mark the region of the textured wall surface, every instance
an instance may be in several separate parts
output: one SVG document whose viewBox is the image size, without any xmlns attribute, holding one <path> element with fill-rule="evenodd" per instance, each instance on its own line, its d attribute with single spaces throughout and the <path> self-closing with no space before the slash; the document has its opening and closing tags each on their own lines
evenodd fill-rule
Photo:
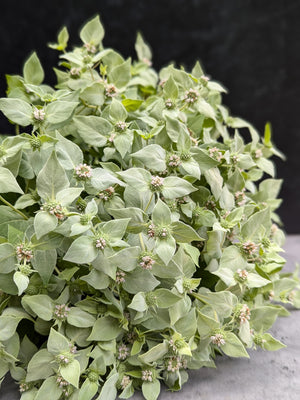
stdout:
<svg viewBox="0 0 300 400">
<path fill-rule="evenodd" d="M 276 160 L 278 176 L 285 180 L 281 195 L 284 199 L 280 214 L 289 233 L 300 232 L 299 224 L 300 204 L 298 198 L 300 183 L 300 120 L 299 115 L 300 79 L 299 75 L 300 65 L 300 0 L 274 0 L 270 1 L 252 0 L 122 0 L 73 0 L 43 2 L 30 0 L 22 2 L 11 0 L 1 4 L 0 23 L 0 95 L 4 96 L 6 87 L 4 73 L 20 73 L 25 59 L 34 48 L 40 57 L 46 72 L 46 80 L 50 83 L 54 83 L 54 74 L 51 69 L 57 62 L 57 52 L 47 48 L 46 43 L 54 41 L 58 30 L 65 24 L 69 29 L 73 44 L 79 43 L 77 32 L 84 21 L 99 12 L 106 29 L 104 44 L 115 48 L 125 56 L 134 56 L 134 44 L 136 32 L 140 29 L 153 49 L 154 57 L 154 67 L 157 69 L 172 61 L 190 68 L 198 58 L 202 62 L 206 73 L 214 79 L 223 83 L 230 91 L 223 101 L 231 109 L 232 115 L 240 116 L 254 124 L 261 133 L 267 120 L 272 123 L 275 143 L 286 155 L 288 159 L 285 163 Z M 6 133 L 14 131 L 1 115 L 0 120 L 0 133 Z"/>
</svg>

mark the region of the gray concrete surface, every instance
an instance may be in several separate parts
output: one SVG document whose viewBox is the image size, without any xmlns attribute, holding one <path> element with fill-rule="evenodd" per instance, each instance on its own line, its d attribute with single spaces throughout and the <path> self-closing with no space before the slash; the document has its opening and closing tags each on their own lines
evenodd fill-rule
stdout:
<svg viewBox="0 0 300 400">
<path fill-rule="evenodd" d="M 225 357 L 219 357 L 216 362 L 218 369 L 211 369 L 203 368 L 197 371 L 189 371 L 190 379 L 180 392 L 171 393 L 164 388 L 158 400 L 300 400 L 300 310 L 290 309 L 291 315 L 287 318 L 280 318 L 273 327 L 272 332 L 275 337 L 285 343 L 288 347 L 276 352 L 267 352 L 262 350 L 250 351 L 250 359 L 232 359 Z M 285 246 L 287 262 L 285 271 L 293 270 L 296 262 L 300 262 L 300 256 L 298 252 L 300 248 L 300 235 L 289 235 Z M 0 391 L 0 400 L 19 400 L 20 396 L 15 385 L 7 378 Z M 141 400 L 142 396 L 138 394 L 133 397 L 133 400 Z"/>
</svg>

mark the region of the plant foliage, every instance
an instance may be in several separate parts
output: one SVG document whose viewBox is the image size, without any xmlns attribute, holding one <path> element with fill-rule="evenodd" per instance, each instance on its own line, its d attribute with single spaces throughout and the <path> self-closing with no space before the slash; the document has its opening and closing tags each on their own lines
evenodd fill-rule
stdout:
<svg viewBox="0 0 300 400">
<path fill-rule="evenodd" d="M 280 274 L 285 261 L 279 254 L 284 238 L 276 211 L 281 202 L 277 197 L 282 182 L 276 177 L 271 155 L 281 155 L 271 142 L 271 128 L 267 123 L 263 140 L 252 125 L 239 118 L 232 117 L 223 105 L 221 95 L 227 91 L 218 83 L 207 79 L 198 61 L 190 73 L 169 64 L 158 73 L 151 67 L 151 51 L 139 33 L 135 44 L 138 60 L 125 59 L 113 49 L 103 47 L 104 30 L 98 16 L 85 24 L 80 33 L 82 45 L 67 52 L 68 31 L 63 27 L 56 43 L 49 46 L 60 51 L 60 68 L 55 70 L 58 82 L 54 89 L 43 82 L 44 72 L 37 55 L 33 53 L 24 64 L 23 76 L 7 75 L 7 98 L 0 99 L 0 109 L 16 128 L 16 136 L 2 138 L 0 148 L 0 340 L 0 378 L 9 373 L 20 384 L 21 400 L 53 399 L 99 400 L 128 399 L 139 388 L 147 400 L 157 400 L 162 381 L 172 390 L 179 390 L 188 379 L 187 370 L 213 366 L 216 353 L 233 357 L 248 357 L 247 349 L 259 346 L 266 350 L 276 350 L 284 346 L 267 332 L 278 316 L 289 314 L 279 302 L 300 304 L 297 275 Z"/>
</svg>

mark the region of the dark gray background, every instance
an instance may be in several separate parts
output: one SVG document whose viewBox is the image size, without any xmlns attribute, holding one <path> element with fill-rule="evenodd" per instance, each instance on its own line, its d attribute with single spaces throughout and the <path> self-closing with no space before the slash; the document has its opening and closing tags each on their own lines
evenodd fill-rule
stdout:
<svg viewBox="0 0 300 400">
<path fill-rule="evenodd" d="M 266 122 L 270 121 L 273 127 L 274 141 L 287 157 L 286 163 L 276 160 L 278 177 L 285 180 L 281 195 L 285 200 L 279 211 L 288 233 L 300 232 L 299 224 L 300 204 L 298 197 L 300 178 L 300 136 L 299 108 L 300 82 L 299 78 L 300 62 L 300 0 L 294 0 L 132 0 L 74 0 L 58 1 L 54 0 L 46 2 L 27 0 L 23 2 L 12 0 L 1 3 L 0 16 L 0 95 L 5 96 L 5 74 L 21 73 L 23 62 L 33 49 L 37 51 L 45 69 L 47 83 L 55 83 L 55 77 L 51 68 L 57 64 L 57 53 L 47 47 L 46 43 L 55 41 L 57 32 L 65 24 L 71 33 L 71 44 L 79 43 L 78 32 L 83 23 L 99 12 L 106 31 L 104 45 L 113 47 L 125 56 L 134 56 L 134 46 L 136 31 L 141 30 L 154 52 L 154 67 L 158 69 L 171 61 L 190 67 L 200 58 L 208 75 L 224 84 L 230 93 L 224 97 L 224 103 L 231 109 L 232 115 L 242 117 L 252 123 L 262 133 Z M 13 129 L 1 114 L 0 121 L 0 133 L 13 133 Z"/>
</svg>

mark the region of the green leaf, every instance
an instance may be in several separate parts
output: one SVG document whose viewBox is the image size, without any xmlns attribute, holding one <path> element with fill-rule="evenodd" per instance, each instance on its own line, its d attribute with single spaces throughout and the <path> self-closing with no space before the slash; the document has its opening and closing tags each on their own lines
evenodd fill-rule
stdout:
<svg viewBox="0 0 300 400">
<path fill-rule="evenodd" d="M 101 168 L 96 168 L 92 170 L 94 171 L 93 172 L 91 180 L 91 185 L 96 189 L 100 190 L 104 190 L 111 186 L 115 184 L 117 184 L 124 187 L 124 183 L 120 180 L 111 172 L 105 169 Z"/>
<path fill-rule="evenodd" d="M 171 236 L 164 239 L 156 239 L 155 249 L 157 254 L 167 266 L 174 255 L 176 250 L 176 243 L 175 239 Z"/>
<path fill-rule="evenodd" d="M 261 228 L 261 226 L 264 226 L 267 231 L 270 229 L 271 225 L 270 210 L 269 208 L 265 208 L 264 210 L 260 211 L 257 212 L 250 217 L 243 225 L 241 229 L 241 234 L 242 234 L 244 238 L 251 239 L 256 238 Z"/>
<path fill-rule="evenodd" d="M 220 163 L 208 155 L 205 151 L 197 147 L 192 147 L 191 150 L 190 150 L 193 155 L 193 158 L 197 161 L 200 168 L 201 172 L 204 172 L 209 169 L 215 167 Z"/>
<path fill-rule="evenodd" d="M 165 93 L 166 98 L 175 99 L 177 99 L 178 95 L 178 88 L 174 79 L 172 75 L 170 75 L 168 79 L 165 83 L 163 89 L 164 95 Z"/>
<path fill-rule="evenodd" d="M 107 136 L 112 132 L 113 128 L 109 121 L 103 118 L 94 116 L 77 116 L 72 119 L 77 129 L 78 134 L 84 142 L 93 146 L 99 147 L 103 147 L 107 142 Z"/>
<path fill-rule="evenodd" d="M 58 161 L 57 157 L 55 152 L 53 151 L 42 169 L 39 173 L 37 177 L 37 191 L 40 196 L 44 199 L 50 199 L 54 200 L 57 193 L 63 189 L 69 187 L 69 181 L 65 172 L 63 168 Z"/>
<path fill-rule="evenodd" d="M 127 99 L 122 100 L 122 103 L 126 110 L 126 111 L 130 112 L 134 112 L 135 111 L 143 104 L 143 100 L 133 99 L 125 98 Z"/>
<path fill-rule="evenodd" d="M 72 385 L 78 388 L 79 384 L 80 372 L 80 366 L 79 361 L 75 360 L 64 366 L 61 366 L 59 371 L 62 377 L 68 382 Z"/>
<path fill-rule="evenodd" d="M 36 250 L 34 254 L 34 258 L 32 260 L 32 265 L 34 269 L 38 272 L 42 280 L 45 285 L 48 284 L 49 281 L 52 275 L 54 269 L 56 265 L 57 257 L 57 253 L 55 249 L 51 249 L 47 250 Z"/>
<path fill-rule="evenodd" d="M 139 356 L 139 358 L 143 363 L 148 364 L 149 364 L 162 358 L 163 358 L 164 355 L 168 353 L 169 348 L 168 343 L 165 341 L 153 347 L 145 353 Z"/>
<path fill-rule="evenodd" d="M 266 334 L 263 334 L 262 339 L 266 341 L 263 343 L 263 347 L 265 350 L 272 351 L 276 351 L 282 348 L 286 347 L 286 345 L 285 345 L 278 340 L 273 337 L 272 336 L 272 335 L 268 333 L 264 333 Z"/>
<path fill-rule="evenodd" d="M 221 347 L 222 351 L 227 355 L 231 357 L 244 357 L 249 358 L 249 356 L 242 343 L 234 333 L 230 332 L 226 332 L 225 340 L 225 344 Z"/>
<path fill-rule="evenodd" d="M 133 207 L 130 207 L 126 208 L 114 209 L 110 208 L 106 210 L 115 218 L 130 218 L 130 220 L 127 227 L 127 231 L 131 233 L 138 233 L 143 231 L 147 222 L 148 218 L 147 214 L 140 209 L 140 208 Z"/>
<path fill-rule="evenodd" d="M 53 355 L 49 353 L 47 349 L 43 349 L 34 354 L 29 362 L 27 371 L 26 380 L 28 382 L 39 380 L 41 379 L 44 380 L 50 376 L 54 373 L 53 369 L 51 368 L 53 360 Z"/>
<path fill-rule="evenodd" d="M 104 91 L 104 85 L 98 82 L 95 82 L 88 86 L 81 92 L 80 97 L 83 101 L 89 104 L 98 106 L 102 106 L 105 100 Z"/>
<path fill-rule="evenodd" d="M 122 328 L 119 325 L 119 323 L 117 319 L 107 316 L 106 317 L 102 317 L 96 320 L 91 333 L 87 340 L 92 341 L 110 341 L 118 337 L 118 335 L 122 332 Z"/>
<path fill-rule="evenodd" d="M 124 271 L 129 272 L 133 270 L 137 267 L 140 254 L 140 247 L 136 246 L 137 247 L 130 247 L 123 249 L 111 256 L 107 259 L 112 266 L 116 266 Z M 122 262 L 119 261 L 122 260 Z"/>
<path fill-rule="evenodd" d="M 97 256 L 98 251 L 94 244 L 94 239 L 89 236 L 81 236 L 76 239 L 71 245 L 68 250 L 63 259 L 67 261 L 73 262 L 77 264 L 84 264 L 92 262 Z"/>
<path fill-rule="evenodd" d="M 54 306 L 52 301 L 49 296 L 42 294 L 38 294 L 40 295 L 24 296 L 22 299 L 22 303 L 30 307 L 30 308 L 37 316 L 46 321 L 48 321 L 52 320 L 53 316 L 53 310 Z"/>
<path fill-rule="evenodd" d="M 23 72 L 24 79 L 26 83 L 28 83 L 36 85 L 40 85 L 44 79 L 44 72 L 39 59 L 36 53 L 34 51 L 31 56 L 27 59 L 24 65 Z"/>
<path fill-rule="evenodd" d="M 108 276 L 104 273 L 95 269 L 91 269 L 93 270 L 87 275 L 80 278 L 82 280 L 86 282 L 93 287 L 98 290 L 102 290 L 107 288 L 110 284 L 110 280 Z"/>
<path fill-rule="evenodd" d="M 251 317 L 250 324 L 253 329 L 258 332 L 262 330 L 262 331 L 266 331 L 271 328 L 274 323 L 276 320 L 280 311 L 280 309 L 276 307 L 272 306 L 262 306 L 258 307 L 254 308 L 256 309 L 251 310 Z"/>
<path fill-rule="evenodd" d="M 58 140 L 55 146 L 57 157 L 62 167 L 68 170 L 73 169 L 79 164 L 83 162 L 83 155 L 81 150 L 79 146 L 70 140 L 69 140 L 64 137 L 56 130 L 55 133 Z"/>
<path fill-rule="evenodd" d="M 6 168 L 2 167 L 0 167 L 0 193 L 8 193 L 10 192 L 19 193 L 23 194 L 23 190 L 22 190 L 14 176 L 11 172 L 11 171 Z"/>
<path fill-rule="evenodd" d="M 204 239 L 200 237 L 196 231 L 190 226 L 180 221 L 174 221 L 171 226 L 172 231 L 172 235 L 178 243 L 189 243 L 193 241 L 203 241 Z"/>
<path fill-rule="evenodd" d="M 15 270 L 16 258 L 16 252 L 14 247 L 9 243 L 3 243 L 1 244 L 0 245 L 0 272 L 1 274 L 5 274 L 11 272 Z"/>
<path fill-rule="evenodd" d="M 135 48 L 138 58 L 139 61 L 143 61 L 147 60 L 150 61 L 152 57 L 151 51 L 149 47 L 145 42 L 140 32 L 138 32 L 135 44 Z"/>
<path fill-rule="evenodd" d="M 46 119 L 48 123 L 53 124 L 58 124 L 68 120 L 72 115 L 74 111 L 78 104 L 77 102 L 55 100 L 57 101 L 52 102 L 46 106 Z"/>
<path fill-rule="evenodd" d="M 14 98 L 0 98 L 0 109 L 7 118 L 13 122 L 22 126 L 29 126 L 32 122 L 32 107 L 26 102 L 20 99 Z"/>
<path fill-rule="evenodd" d="M 166 199 L 170 199 L 179 198 L 187 195 L 197 190 L 193 185 L 186 180 L 178 177 L 171 176 L 164 179 L 163 184 L 162 194 Z"/>
<path fill-rule="evenodd" d="M 19 271 L 16 271 L 13 276 L 13 279 L 15 283 L 18 288 L 18 294 L 20 297 L 22 293 L 27 289 L 29 282 L 29 277 L 25 275 Z"/>
<path fill-rule="evenodd" d="M 62 391 L 62 390 L 57 384 L 57 378 L 56 376 L 52 376 L 44 380 L 44 381 L 38 391 L 38 392 L 34 398 L 34 400 L 43 400 L 48 397 L 51 392 L 51 400 L 57 400 L 61 397 Z"/>
<path fill-rule="evenodd" d="M 113 98 L 109 109 L 109 115 L 113 122 L 125 121 L 128 115 L 126 110 L 121 102 Z"/>
<path fill-rule="evenodd" d="M 49 213 L 45 211 L 40 211 L 35 215 L 34 222 L 34 227 L 37 239 L 40 239 L 41 237 L 54 230 L 58 224 L 58 221 L 56 216 Z"/>
<path fill-rule="evenodd" d="M 112 372 L 111 374 L 105 382 L 103 386 L 100 394 L 97 398 L 96 400 L 115 400 L 117 395 L 117 390 L 116 385 L 119 377 L 119 373 L 116 373 Z"/>
<path fill-rule="evenodd" d="M 88 313 L 88 312 L 84 311 L 77 307 L 71 307 L 70 311 L 68 313 L 67 319 L 68 323 L 74 326 L 81 328 L 86 328 L 91 327 L 94 325 L 95 321 L 95 317 Z"/>
<path fill-rule="evenodd" d="M 54 355 L 57 355 L 61 353 L 65 352 L 69 350 L 69 342 L 67 338 L 60 333 L 55 330 L 56 329 L 51 328 L 47 344 L 47 348 L 48 352 Z"/>
<path fill-rule="evenodd" d="M 154 293 L 156 297 L 157 305 L 160 308 L 168 308 L 170 307 L 182 299 L 182 297 L 178 295 L 177 295 L 169 290 L 167 289 L 161 288 L 155 290 Z"/>
<path fill-rule="evenodd" d="M 126 86 L 129 82 L 131 78 L 131 60 L 130 58 L 121 64 L 114 67 L 111 71 L 108 76 L 109 77 L 109 81 L 113 83 L 117 88 L 122 88 Z M 124 120 L 121 117 L 120 120 Z"/>
<path fill-rule="evenodd" d="M 147 310 L 148 308 L 144 295 L 142 292 L 138 292 L 133 298 L 131 302 L 128 306 L 130 308 L 139 312 L 143 312 Z"/>
<path fill-rule="evenodd" d="M 138 160 L 143 163 L 146 168 L 156 171 L 164 171 L 166 168 L 166 161 L 165 163 L 166 155 L 166 151 L 159 145 L 155 144 L 151 144 L 149 145 L 144 147 L 140 150 L 130 155 L 134 158 Z"/>
<path fill-rule="evenodd" d="M 152 275 L 150 271 L 139 268 L 130 273 L 127 273 L 125 277 L 125 281 L 122 286 L 128 293 L 135 294 L 139 292 L 147 292 L 151 291 L 156 287 L 159 285 L 159 281 Z"/>
<path fill-rule="evenodd" d="M 155 225 L 169 225 L 171 222 L 171 212 L 168 206 L 164 202 L 159 199 L 158 199 L 157 203 L 156 203 L 152 213 L 152 220 Z"/>
<path fill-rule="evenodd" d="M 0 341 L 5 341 L 11 338 L 14 334 L 19 323 L 21 318 L 17 318 L 14 316 L 7 315 L 3 315 L 1 316 L 0 317 Z"/>
<path fill-rule="evenodd" d="M 157 400 L 158 397 L 160 393 L 160 384 L 159 380 L 156 380 L 152 382 L 143 382 L 142 387 L 142 393 L 146 400 Z"/>
<path fill-rule="evenodd" d="M 123 218 L 121 219 L 117 219 L 106 222 L 100 223 L 99 226 L 99 230 L 103 233 L 109 236 L 112 243 L 111 243 L 113 246 L 113 242 L 122 239 L 126 231 L 130 218 Z"/>
<path fill-rule="evenodd" d="M 88 378 L 82 383 L 78 396 L 78 400 L 89 400 L 93 399 L 98 390 L 98 383 L 90 381 Z"/>
<path fill-rule="evenodd" d="M 104 36 L 104 29 L 100 21 L 100 19 L 98 15 L 96 17 L 87 22 L 81 30 L 80 32 L 80 36 L 81 40 L 85 43 L 88 43 L 96 46 L 100 44 Z"/>
</svg>

